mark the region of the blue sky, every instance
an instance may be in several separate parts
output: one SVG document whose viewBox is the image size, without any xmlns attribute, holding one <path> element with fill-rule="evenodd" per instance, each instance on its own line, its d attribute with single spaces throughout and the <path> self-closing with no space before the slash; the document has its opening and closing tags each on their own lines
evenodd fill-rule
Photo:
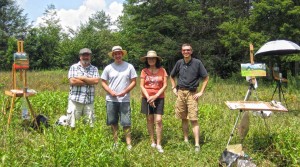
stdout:
<svg viewBox="0 0 300 167">
<path fill-rule="evenodd" d="M 61 21 L 61 25 L 64 27 L 68 26 L 75 29 L 80 23 L 80 22 L 84 23 L 88 18 L 90 16 L 97 11 L 103 10 L 107 14 L 111 16 L 112 20 L 116 20 L 122 13 L 123 8 L 122 3 L 123 5 L 124 0 L 16 0 L 20 7 L 24 9 L 24 13 L 27 13 L 30 22 L 33 21 L 35 26 L 43 22 L 42 17 L 44 12 L 48 5 L 52 4 L 55 6 L 58 16 Z"/>
</svg>

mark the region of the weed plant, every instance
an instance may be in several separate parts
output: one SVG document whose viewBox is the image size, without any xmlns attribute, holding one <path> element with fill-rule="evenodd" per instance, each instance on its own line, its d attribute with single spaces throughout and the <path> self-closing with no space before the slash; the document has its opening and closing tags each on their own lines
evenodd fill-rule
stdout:
<svg viewBox="0 0 300 167">
<path fill-rule="evenodd" d="M 104 90 L 98 84 L 95 102 L 95 110 L 96 118 L 95 127 L 91 128 L 79 121 L 78 121 L 74 130 L 67 127 L 54 125 L 60 116 L 66 114 L 68 93 L 69 88 L 67 76 L 67 71 L 33 71 L 27 73 L 29 87 L 37 91 L 37 95 L 29 98 L 36 113 L 43 114 L 49 118 L 51 126 L 40 133 L 30 129 L 22 123 L 19 101 L 15 106 L 11 124 L 7 129 L 8 113 L 1 113 L 0 120 L 1 127 L 0 132 L 0 166 L 137 166 L 218 166 L 219 157 L 225 148 L 236 118 L 238 114 L 238 110 L 229 110 L 224 102 L 243 100 L 248 88 L 248 83 L 243 79 L 237 79 L 225 80 L 212 76 L 207 88 L 199 103 L 200 144 L 201 148 L 200 153 L 195 153 L 193 136 L 190 128 L 188 144 L 183 142 L 183 138 L 180 121 L 174 118 L 174 106 L 176 98 L 171 91 L 170 85 L 166 91 L 165 112 L 163 119 L 163 138 L 162 145 L 166 151 L 162 154 L 150 147 L 150 142 L 146 126 L 146 120 L 144 115 L 140 113 L 141 93 L 138 82 L 131 94 L 132 120 L 132 140 L 133 148 L 130 152 L 126 149 L 123 131 L 119 131 L 120 140 L 118 149 L 113 149 L 113 142 L 111 129 L 106 125 L 105 94 Z M 253 162 L 259 166 L 300 166 L 300 124 L 299 107 L 300 97 L 298 87 L 294 85 L 290 85 L 284 88 L 286 100 L 290 111 L 286 113 L 276 112 L 266 120 L 267 127 L 262 117 L 250 116 L 250 131 L 242 143 L 244 152 L 250 156 Z M 252 94 L 249 100 L 271 101 L 271 97 L 276 84 L 272 82 L 262 82 L 258 78 L 259 86 Z M 0 72 L 0 92 L 11 89 L 11 72 Z M 241 143 L 235 131 L 231 144 Z M 8 97 L 1 93 L 0 98 L 1 108 Z M 293 78 L 291 84 L 297 84 L 300 78 Z"/>
</svg>

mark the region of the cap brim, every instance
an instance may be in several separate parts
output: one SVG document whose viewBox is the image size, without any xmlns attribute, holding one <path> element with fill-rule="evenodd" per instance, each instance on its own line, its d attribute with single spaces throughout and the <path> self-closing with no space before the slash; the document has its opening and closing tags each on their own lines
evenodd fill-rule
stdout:
<svg viewBox="0 0 300 167">
<path fill-rule="evenodd" d="M 88 52 L 84 52 L 79 54 L 80 55 L 87 54 L 91 55 L 93 53 Z"/>
</svg>

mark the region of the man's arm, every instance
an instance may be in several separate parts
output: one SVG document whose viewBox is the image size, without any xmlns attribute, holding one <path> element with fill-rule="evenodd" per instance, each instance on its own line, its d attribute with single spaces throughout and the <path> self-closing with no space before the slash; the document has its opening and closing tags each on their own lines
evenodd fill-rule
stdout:
<svg viewBox="0 0 300 167">
<path fill-rule="evenodd" d="M 209 76 L 207 76 L 203 78 L 203 82 L 201 88 L 199 92 L 193 96 L 193 99 L 197 100 L 198 98 L 202 96 L 207 85 L 208 84 Z"/>
<path fill-rule="evenodd" d="M 175 76 L 173 78 L 171 75 L 170 79 L 172 87 L 173 94 L 174 93 L 177 97 L 177 91 L 176 87 Z"/>
<path fill-rule="evenodd" d="M 96 77 L 98 78 L 92 78 L 84 76 L 79 76 L 81 77 L 77 77 L 75 78 L 79 79 L 84 82 L 88 85 L 95 85 L 99 83 L 100 78 Z"/>
<path fill-rule="evenodd" d="M 101 82 L 102 88 L 108 93 L 112 96 L 115 97 L 116 96 L 116 92 L 115 92 L 109 88 L 109 87 L 106 80 L 102 79 Z"/>
<path fill-rule="evenodd" d="M 202 86 L 200 90 L 200 93 L 204 94 L 203 93 L 208 83 L 209 77 L 210 76 L 205 76 L 207 77 L 203 78 L 203 81 Z"/>
<path fill-rule="evenodd" d="M 172 87 L 172 91 L 174 87 L 175 89 L 176 87 L 175 77 L 172 77 L 171 75 L 170 79 Z"/>
<path fill-rule="evenodd" d="M 115 95 L 120 96 L 122 97 L 123 96 L 126 96 L 124 95 L 128 93 L 135 87 L 136 83 L 136 78 L 132 78 L 128 87 L 126 88 L 121 92 Z"/>
<path fill-rule="evenodd" d="M 81 86 L 86 85 L 86 83 L 80 79 L 72 77 L 72 78 L 69 79 L 69 81 L 70 85 L 75 86 Z"/>
</svg>

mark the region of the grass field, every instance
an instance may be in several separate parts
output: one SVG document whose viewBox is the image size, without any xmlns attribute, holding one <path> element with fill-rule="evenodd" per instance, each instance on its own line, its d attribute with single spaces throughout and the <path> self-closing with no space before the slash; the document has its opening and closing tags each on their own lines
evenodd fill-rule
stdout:
<svg viewBox="0 0 300 167">
<path fill-rule="evenodd" d="M 200 153 L 194 153 L 193 136 L 190 128 L 189 136 L 190 140 L 189 144 L 184 144 L 181 128 L 181 121 L 174 118 L 174 103 L 176 98 L 172 93 L 169 86 L 166 92 L 165 111 L 163 118 L 163 145 L 165 152 L 162 154 L 151 148 L 146 126 L 145 116 L 140 113 L 141 94 L 138 84 L 131 93 L 132 121 L 132 137 L 133 147 L 132 151 L 127 151 L 123 137 L 120 137 L 120 147 L 116 150 L 112 149 L 113 142 L 111 130 L 106 124 L 105 101 L 105 91 L 98 84 L 95 103 L 96 120 L 95 127 L 91 128 L 79 122 L 74 130 L 64 127 L 54 125 L 57 119 L 66 113 L 69 86 L 67 78 L 67 71 L 33 71 L 28 73 L 28 87 L 37 91 L 37 95 L 29 98 L 36 112 L 46 115 L 50 120 L 51 127 L 40 133 L 22 126 L 20 103 L 16 103 L 11 125 L 7 130 L 6 126 L 8 114 L 1 113 L 0 120 L 1 127 L 0 132 L 0 166 L 138 166 L 218 166 L 218 160 L 226 145 L 236 118 L 238 114 L 238 110 L 229 110 L 224 102 L 231 101 L 243 100 L 248 88 L 248 83 L 241 77 L 236 76 L 229 80 L 223 80 L 217 77 L 211 77 L 206 91 L 199 101 L 199 116 L 201 149 Z M 290 111 L 286 113 L 277 112 L 265 121 L 270 129 L 267 129 L 262 118 L 250 115 L 250 130 L 243 143 L 243 151 L 250 156 L 255 164 L 259 166 L 300 166 L 300 92 L 297 84 L 300 80 L 294 78 L 289 82 L 289 86 L 284 88 L 286 100 Z M 259 78 L 259 88 L 255 91 L 259 100 L 270 101 L 276 84 Z M 0 72 L 0 97 L 1 109 L 5 99 L 4 90 L 11 90 L 11 72 Z M 239 138 L 234 134 L 231 144 L 241 143 Z M 250 100 L 256 100 L 255 95 L 252 94 Z M 274 98 L 278 98 L 277 93 Z"/>
</svg>

